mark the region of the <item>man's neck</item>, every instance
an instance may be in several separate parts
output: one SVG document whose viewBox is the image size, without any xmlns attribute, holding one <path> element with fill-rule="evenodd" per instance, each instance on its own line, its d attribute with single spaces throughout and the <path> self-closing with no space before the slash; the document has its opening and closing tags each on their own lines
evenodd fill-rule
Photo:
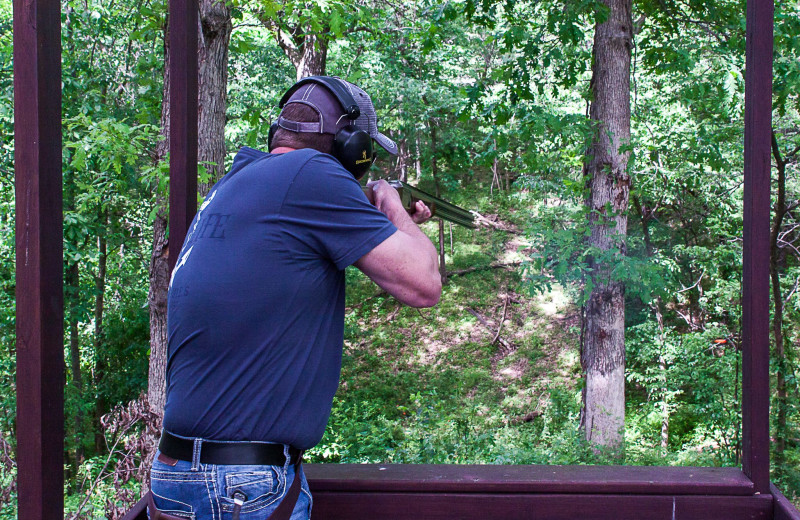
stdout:
<svg viewBox="0 0 800 520">
<path fill-rule="evenodd" d="M 297 150 L 294 148 L 282 146 L 274 149 L 270 151 L 270 153 L 275 154 L 282 154 Z"/>
</svg>

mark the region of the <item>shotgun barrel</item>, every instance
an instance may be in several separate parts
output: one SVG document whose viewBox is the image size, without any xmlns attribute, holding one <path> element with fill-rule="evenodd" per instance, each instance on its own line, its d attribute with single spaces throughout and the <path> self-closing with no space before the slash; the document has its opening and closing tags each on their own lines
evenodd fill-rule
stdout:
<svg viewBox="0 0 800 520">
<path fill-rule="evenodd" d="M 411 211 L 415 203 L 419 200 L 423 201 L 430 208 L 432 216 L 469 228 L 475 228 L 474 219 L 474 215 L 470 212 L 433 195 L 418 189 L 402 181 L 396 180 L 389 180 L 389 185 L 395 189 L 399 195 L 404 208 Z M 372 188 L 364 187 L 364 192 L 369 192 Z"/>
</svg>

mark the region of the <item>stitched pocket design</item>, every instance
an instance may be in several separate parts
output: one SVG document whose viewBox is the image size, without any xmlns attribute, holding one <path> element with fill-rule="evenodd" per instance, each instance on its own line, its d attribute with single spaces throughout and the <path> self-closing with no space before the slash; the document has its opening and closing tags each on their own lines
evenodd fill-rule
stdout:
<svg viewBox="0 0 800 520">
<path fill-rule="evenodd" d="M 163 496 L 153 491 L 153 497 L 155 505 L 161 513 L 175 516 L 189 520 L 195 520 L 196 516 L 191 505 L 185 502 L 175 499 Z"/>
<path fill-rule="evenodd" d="M 242 508 L 242 512 L 253 511 L 267 506 L 279 497 L 280 482 L 274 471 L 245 471 L 239 472 L 234 471 L 224 474 L 224 480 L 225 484 L 224 495 L 220 500 L 223 511 L 232 510 L 234 493 L 242 493 L 247 497 Z"/>
</svg>

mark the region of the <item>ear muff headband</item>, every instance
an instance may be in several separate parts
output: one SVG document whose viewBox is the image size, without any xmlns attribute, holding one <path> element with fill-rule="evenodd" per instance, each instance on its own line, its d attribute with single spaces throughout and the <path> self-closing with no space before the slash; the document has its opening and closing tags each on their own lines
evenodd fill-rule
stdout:
<svg viewBox="0 0 800 520">
<path fill-rule="evenodd" d="M 283 108 L 286 103 L 298 88 L 309 83 L 317 83 L 326 87 L 337 99 L 343 108 L 346 116 L 350 119 L 356 120 L 360 115 L 360 109 L 357 103 L 349 91 L 336 79 L 326 76 L 311 76 L 302 79 L 296 83 L 284 94 L 279 103 L 279 108 Z"/>
<path fill-rule="evenodd" d="M 358 180 L 368 171 L 376 156 L 373 150 L 373 144 L 371 136 L 365 131 L 351 125 L 341 129 L 335 134 L 332 155 Z M 343 109 L 348 119 L 355 120 L 360 116 L 360 109 L 354 98 L 341 82 L 333 78 L 325 76 L 311 76 L 300 80 L 291 87 L 280 100 L 278 107 L 282 109 L 297 89 L 306 84 L 311 83 L 321 84 L 326 88 L 336 97 Z M 268 146 L 271 152 L 273 137 L 279 126 L 277 121 L 270 126 L 268 138 Z"/>
</svg>

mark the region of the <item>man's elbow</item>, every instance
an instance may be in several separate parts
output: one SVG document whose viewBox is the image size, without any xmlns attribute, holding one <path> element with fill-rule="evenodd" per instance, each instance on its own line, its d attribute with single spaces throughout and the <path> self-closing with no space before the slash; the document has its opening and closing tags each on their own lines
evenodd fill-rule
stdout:
<svg viewBox="0 0 800 520">
<path fill-rule="evenodd" d="M 414 294 L 409 299 L 406 304 L 412 307 L 421 308 L 434 307 L 439 301 L 441 296 L 442 288 L 441 280 L 437 272 L 437 277 L 434 279 L 418 287 Z"/>
</svg>

